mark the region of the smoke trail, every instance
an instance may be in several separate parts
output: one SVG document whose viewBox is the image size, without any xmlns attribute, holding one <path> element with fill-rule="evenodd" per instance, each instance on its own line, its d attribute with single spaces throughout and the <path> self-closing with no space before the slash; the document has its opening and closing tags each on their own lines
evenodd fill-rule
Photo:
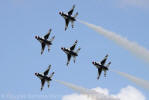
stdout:
<svg viewBox="0 0 149 100">
<path fill-rule="evenodd" d="M 113 69 L 113 72 L 115 72 L 120 75 L 126 78 L 140 86 L 149 91 L 149 82 L 145 80 L 135 77 L 126 73 L 118 71 L 114 71 Z"/>
<path fill-rule="evenodd" d="M 70 83 L 65 82 L 57 80 L 55 81 L 66 86 L 67 87 L 71 88 L 71 89 L 75 90 L 75 91 L 88 96 L 89 97 L 90 97 L 94 100 L 120 100 L 120 99 L 110 96 L 105 95 L 101 93 L 99 93 L 94 90 L 87 89 L 76 85 L 74 85 Z"/>
<path fill-rule="evenodd" d="M 148 50 L 145 48 L 141 46 L 134 42 L 130 41 L 123 37 L 113 32 L 107 30 L 103 28 L 102 27 L 87 23 L 87 22 L 77 20 L 79 21 L 79 22 L 89 27 L 90 28 L 91 28 L 100 34 L 101 34 L 110 39 L 111 40 L 112 40 L 119 45 L 123 47 L 138 57 L 143 59 L 145 61 L 149 63 L 149 50 Z"/>
</svg>

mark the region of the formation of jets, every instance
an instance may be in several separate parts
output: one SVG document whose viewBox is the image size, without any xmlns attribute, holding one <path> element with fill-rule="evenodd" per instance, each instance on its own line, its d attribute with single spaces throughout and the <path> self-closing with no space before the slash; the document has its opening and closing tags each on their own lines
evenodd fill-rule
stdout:
<svg viewBox="0 0 149 100">
<path fill-rule="evenodd" d="M 61 49 L 67 56 L 67 61 L 66 65 L 68 66 L 72 57 L 73 57 L 73 60 L 75 64 L 76 58 L 78 56 L 78 52 L 82 49 L 80 48 L 79 47 L 76 51 L 75 49 L 78 42 L 77 40 L 76 40 L 73 45 L 69 48 L 61 47 Z M 35 36 L 35 40 L 36 38 L 41 44 L 41 55 L 43 54 L 46 44 L 48 47 L 48 53 L 50 50 L 50 46 L 51 46 L 53 41 L 55 37 L 54 35 L 49 41 L 48 39 L 51 33 L 52 29 L 49 29 L 48 33 L 43 37 Z M 41 81 L 41 91 L 43 88 L 46 81 L 48 84 L 48 88 L 50 85 L 50 81 L 52 81 L 52 78 L 54 74 L 54 72 L 51 73 L 49 77 L 48 74 L 51 68 L 51 65 L 49 65 L 47 70 L 44 71 L 44 73 L 35 73 L 35 74 Z M 103 70 L 104 71 L 104 75 L 106 78 L 106 72 L 110 69 L 108 68 L 111 63 L 110 61 L 106 66 L 105 64 L 107 60 L 108 56 L 108 53 L 101 62 L 97 62 L 93 61 L 92 63 L 98 70 L 98 76 L 97 78 L 98 80 Z M 74 26 L 74 21 L 76 21 L 75 17 L 76 18 L 78 14 L 78 11 L 73 17 L 72 14 L 74 10 L 75 6 L 74 4 L 72 8 L 66 15 L 64 12 L 59 12 L 59 13 L 65 20 L 65 30 L 66 32 L 68 25 L 70 21 L 72 25 L 72 29 Z"/>
</svg>

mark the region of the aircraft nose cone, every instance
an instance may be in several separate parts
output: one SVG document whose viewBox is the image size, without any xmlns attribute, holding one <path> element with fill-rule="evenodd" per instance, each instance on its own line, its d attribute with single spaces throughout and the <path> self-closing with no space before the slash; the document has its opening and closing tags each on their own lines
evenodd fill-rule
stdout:
<svg viewBox="0 0 149 100">
<path fill-rule="evenodd" d="M 37 39 L 37 36 L 34 37 Z"/>
<path fill-rule="evenodd" d="M 34 74 L 37 76 L 37 73 Z"/>
<path fill-rule="evenodd" d="M 92 62 L 92 64 L 95 64 L 95 62 Z"/>
<path fill-rule="evenodd" d="M 63 49 L 65 48 L 61 47 L 62 50 L 65 50 Z"/>
<path fill-rule="evenodd" d="M 59 12 L 60 15 L 63 13 Z"/>
</svg>

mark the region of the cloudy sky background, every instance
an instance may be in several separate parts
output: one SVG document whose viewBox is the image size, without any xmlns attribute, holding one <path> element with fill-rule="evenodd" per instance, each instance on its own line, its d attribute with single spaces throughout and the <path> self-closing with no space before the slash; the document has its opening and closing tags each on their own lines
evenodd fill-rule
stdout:
<svg viewBox="0 0 149 100">
<path fill-rule="evenodd" d="M 103 0 L 82 1 L 78 0 L 68 0 L 60 1 L 56 0 L 52 1 L 46 0 L 42 1 L 30 0 L 0 0 L 0 10 L 1 14 L 0 21 L 1 32 L 0 43 L 1 47 L 0 51 L 1 57 L 0 55 L 1 63 L 0 62 L 1 69 L 0 73 L 1 81 L 1 85 L 0 98 L 6 100 L 13 99 L 16 97 L 21 98 L 21 95 L 25 95 L 24 99 L 32 100 L 37 99 L 42 99 L 47 100 L 51 99 L 58 100 L 73 100 L 75 95 L 79 100 L 84 97 L 84 100 L 88 100 L 91 99 L 79 94 L 78 94 L 70 89 L 54 81 L 51 82 L 51 88 L 47 88 L 46 83 L 42 93 L 40 90 L 40 80 L 34 76 L 34 72 L 43 72 L 51 63 L 52 67 L 51 71 L 55 71 L 55 76 L 52 78 L 55 80 L 60 80 L 72 83 L 81 86 L 85 88 L 91 89 L 96 88 L 94 89 L 108 95 L 113 95 L 122 99 L 120 100 L 138 100 L 147 100 L 149 97 L 148 91 L 138 86 L 134 83 L 123 77 L 115 73 L 116 72 L 109 71 L 105 79 L 102 74 L 100 80 L 96 80 L 97 76 L 97 71 L 95 67 L 90 63 L 93 61 L 100 61 L 108 52 L 109 56 L 108 62 L 109 61 L 113 62 L 110 67 L 111 70 L 116 70 L 127 73 L 140 78 L 144 80 L 149 80 L 148 75 L 149 69 L 148 64 L 142 60 L 135 57 L 128 51 L 108 39 L 82 24 L 78 22 L 75 22 L 75 28 L 73 29 L 69 26 L 66 32 L 64 30 L 64 20 L 58 13 L 59 11 L 63 11 L 67 12 L 71 8 L 74 3 L 76 6 L 75 12 L 78 11 L 79 13 L 78 19 L 100 26 L 106 29 L 116 33 L 122 36 L 127 38 L 128 40 L 133 41 L 146 48 L 149 49 L 148 35 L 149 31 L 148 27 L 149 25 L 148 0 L 113 0 L 109 1 Z M 60 49 L 61 46 L 70 47 L 77 38 L 78 44 L 81 48 L 79 55 L 76 60 L 76 65 L 71 61 L 68 69 L 66 66 L 66 56 Z M 49 54 L 46 47 L 43 55 L 41 57 L 40 52 L 41 48 L 39 42 L 33 37 L 36 35 L 43 36 L 47 31 L 48 33 L 49 28 L 52 28 L 52 32 L 50 37 L 55 35 L 56 37 L 51 48 L 51 50 Z M 44 95 L 48 95 L 48 98 L 38 97 L 36 96 Z M 133 99 L 123 98 L 129 95 Z M 27 95 L 36 95 L 35 97 L 30 97 Z"/>
</svg>

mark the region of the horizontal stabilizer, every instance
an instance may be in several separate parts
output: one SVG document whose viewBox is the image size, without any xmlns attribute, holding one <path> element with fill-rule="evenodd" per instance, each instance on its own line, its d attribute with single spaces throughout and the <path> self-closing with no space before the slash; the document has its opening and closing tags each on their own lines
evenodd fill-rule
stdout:
<svg viewBox="0 0 149 100">
<path fill-rule="evenodd" d="M 76 52 L 77 53 L 82 49 L 80 48 L 78 48 Z"/>
<path fill-rule="evenodd" d="M 78 11 L 74 16 L 75 19 L 78 15 Z"/>
<path fill-rule="evenodd" d="M 112 62 L 109 62 L 106 67 L 109 67 L 111 63 Z"/>
</svg>

